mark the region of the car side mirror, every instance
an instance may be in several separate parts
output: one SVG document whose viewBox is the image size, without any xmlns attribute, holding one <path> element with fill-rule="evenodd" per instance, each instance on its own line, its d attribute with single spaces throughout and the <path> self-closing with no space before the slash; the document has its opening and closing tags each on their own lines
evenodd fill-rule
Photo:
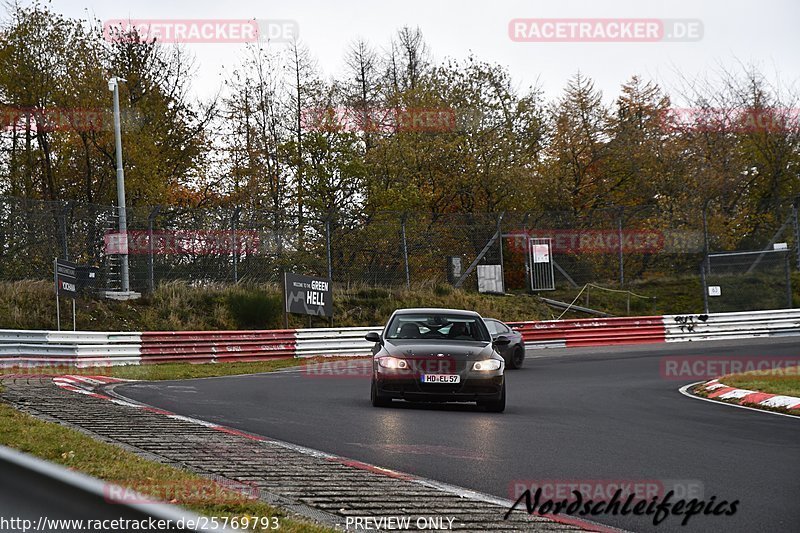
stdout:
<svg viewBox="0 0 800 533">
<path fill-rule="evenodd" d="M 493 344 L 497 345 L 498 346 L 502 346 L 510 344 L 511 340 L 507 337 L 503 335 L 499 335 L 494 339 Z"/>
<path fill-rule="evenodd" d="M 366 334 L 365 339 L 370 342 L 377 343 L 382 343 L 382 340 L 380 334 L 376 332 L 368 332 L 370 333 Z"/>
</svg>

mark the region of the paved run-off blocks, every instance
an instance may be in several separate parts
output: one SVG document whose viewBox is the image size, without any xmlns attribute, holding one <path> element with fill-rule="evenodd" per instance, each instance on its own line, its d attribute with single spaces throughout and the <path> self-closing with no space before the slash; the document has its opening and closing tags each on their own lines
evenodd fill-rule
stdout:
<svg viewBox="0 0 800 533">
<path fill-rule="evenodd" d="M 343 528 L 348 516 L 410 516 L 412 526 L 417 517 L 443 516 L 455 518 L 452 529 L 460 531 L 575 531 L 590 529 L 610 529 L 576 521 L 576 525 L 528 515 L 522 510 L 515 511 L 507 521 L 502 519 L 509 506 L 503 500 L 323 453 L 175 415 L 162 410 L 151 409 L 111 397 L 104 389 L 114 378 L 99 377 L 95 380 L 82 376 L 61 378 L 58 386 L 49 378 L 8 378 L 3 381 L 2 399 L 35 416 L 77 428 L 97 438 L 120 445 L 146 458 L 188 469 L 202 475 L 256 486 L 261 499 L 291 512 L 327 525 Z"/>
</svg>

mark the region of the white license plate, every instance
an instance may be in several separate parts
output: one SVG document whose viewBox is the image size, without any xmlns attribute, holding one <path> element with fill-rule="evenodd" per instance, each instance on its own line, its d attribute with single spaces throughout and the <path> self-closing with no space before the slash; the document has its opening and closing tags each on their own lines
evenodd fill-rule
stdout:
<svg viewBox="0 0 800 533">
<path fill-rule="evenodd" d="M 460 375 L 456 374 L 423 374 L 422 377 L 422 383 L 427 383 L 455 384 L 460 383 Z"/>
</svg>

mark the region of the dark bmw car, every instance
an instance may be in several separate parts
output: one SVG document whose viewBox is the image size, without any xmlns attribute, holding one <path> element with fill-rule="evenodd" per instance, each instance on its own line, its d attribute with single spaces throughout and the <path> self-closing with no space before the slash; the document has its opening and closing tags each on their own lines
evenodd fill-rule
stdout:
<svg viewBox="0 0 800 533">
<path fill-rule="evenodd" d="M 480 315 L 470 311 L 443 309 L 404 309 L 395 311 L 381 334 L 373 332 L 365 336 L 368 341 L 374 342 L 371 399 L 373 405 L 377 407 L 387 406 L 395 399 L 436 402 L 474 402 L 492 412 L 502 412 L 505 408 L 505 362 L 496 349 L 510 342 L 502 335 L 493 339 Z"/>
<path fill-rule="evenodd" d="M 523 337 L 521 333 L 510 328 L 511 327 L 499 320 L 491 318 L 485 318 L 484 321 L 493 339 L 503 336 L 508 338 L 509 342 L 503 345 L 497 347 L 500 354 L 505 360 L 508 368 L 515 369 L 520 369 L 523 365 L 525 354 L 525 346 Z"/>
</svg>

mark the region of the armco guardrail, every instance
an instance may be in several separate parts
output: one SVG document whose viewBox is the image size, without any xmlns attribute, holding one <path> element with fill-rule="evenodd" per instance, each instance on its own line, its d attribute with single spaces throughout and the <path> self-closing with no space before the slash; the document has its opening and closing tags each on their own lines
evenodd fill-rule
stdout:
<svg viewBox="0 0 800 533">
<path fill-rule="evenodd" d="M 296 341 L 295 330 L 258 330 L 253 331 L 179 332 L 143 332 L 141 345 L 142 363 L 151 363 L 184 361 L 198 363 L 240 361 L 250 361 L 281 357 L 293 357 L 296 353 Z"/>
<path fill-rule="evenodd" d="M 92 528 L 54 524 L 89 520 L 108 523 L 126 521 L 131 524 L 132 530 L 148 530 L 149 523 L 170 522 L 169 531 L 230 531 L 201 518 L 194 513 L 173 505 L 151 501 L 153 496 L 145 497 L 128 488 L 119 487 L 0 445 L 0 515 L 6 523 L 12 523 L 5 531 L 35 531 L 61 531 L 96 530 Z M 124 494 L 124 498 L 112 499 L 110 494 Z"/>
<path fill-rule="evenodd" d="M 371 354 L 371 344 L 364 339 L 367 332 L 382 330 L 381 326 L 363 327 L 245 331 L 111 333 L 107 332 L 61 332 L 10 330 L 0 330 L 0 366 L 71 364 L 79 367 L 174 362 L 182 361 L 196 363 L 260 360 L 281 357 L 340 356 L 362 356 Z M 791 309 L 705 315 L 682 315 L 519 322 L 509 324 L 522 333 L 528 348 L 568 347 L 654 343 L 773 336 L 800 335 L 800 309 Z"/>
<path fill-rule="evenodd" d="M 800 334 L 800 309 L 788 309 L 784 310 L 773 310 L 712 314 L 665 315 L 663 318 L 666 332 L 666 342 L 674 342 L 721 339 L 731 339 L 776 336 L 787 336 Z"/>
<path fill-rule="evenodd" d="M 26 330 L 0 330 L 0 364 L 36 365 L 45 364 L 73 365 L 79 367 L 136 364 L 140 364 L 141 333 L 105 332 L 69 332 Z"/>
<path fill-rule="evenodd" d="M 336 329 L 298 329 L 296 335 L 297 340 L 296 353 L 297 357 L 321 355 L 370 355 L 373 344 L 365 340 L 365 335 L 371 331 L 381 332 L 383 327 L 352 327 Z"/>
<path fill-rule="evenodd" d="M 659 316 L 640 317 L 580 319 L 554 321 L 542 321 L 509 323 L 513 328 L 521 332 L 528 348 L 585 346 L 656 343 L 665 342 L 665 330 L 663 317 Z"/>
</svg>

